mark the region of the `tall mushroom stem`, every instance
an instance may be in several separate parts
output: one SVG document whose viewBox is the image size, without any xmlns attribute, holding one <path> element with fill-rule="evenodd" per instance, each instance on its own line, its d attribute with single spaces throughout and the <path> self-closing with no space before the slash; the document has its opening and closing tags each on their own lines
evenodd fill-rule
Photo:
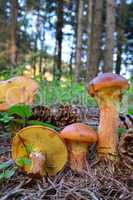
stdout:
<svg viewBox="0 0 133 200">
<path fill-rule="evenodd" d="M 34 152 L 30 153 L 30 156 L 32 163 L 30 170 L 30 174 L 33 175 L 38 176 L 42 176 L 46 173 L 45 171 L 46 157 L 43 153 L 39 152 Z"/>
<path fill-rule="evenodd" d="M 96 97 L 98 103 L 100 108 L 100 123 L 99 125 L 98 136 L 97 153 L 99 158 L 104 157 L 104 160 L 110 160 L 115 161 L 117 157 L 117 147 L 118 143 L 117 142 L 118 138 L 117 134 L 118 124 L 118 117 L 120 105 L 121 100 L 123 92 L 128 88 L 128 81 L 120 75 L 111 73 L 102 73 L 95 77 L 89 84 L 89 91 L 92 96 Z"/>
<path fill-rule="evenodd" d="M 88 143 L 84 143 L 73 141 L 67 143 L 69 154 L 69 162 L 70 166 L 73 171 L 82 172 L 83 172 L 83 170 L 87 169 L 87 163 L 86 156 L 88 149 Z"/>
<path fill-rule="evenodd" d="M 119 115 L 120 97 L 120 92 L 121 91 L 117 90 L 112 91 L 105 89 L 101 92 L 99 92 L 97 98 L 100 109 L 100 122 L 98 130 L 98 138 L 97 151 L 98 157 L 105 157 L 111 160 L 115 160 L 117 157 L 117 153 L 118 137 L 117 132 L 119 119 Z"/>
</svg>

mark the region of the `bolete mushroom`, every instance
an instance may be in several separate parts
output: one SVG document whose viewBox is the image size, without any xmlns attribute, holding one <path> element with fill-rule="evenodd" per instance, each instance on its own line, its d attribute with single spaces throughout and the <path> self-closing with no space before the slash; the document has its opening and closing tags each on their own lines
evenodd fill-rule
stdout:
<svg viewBox="0 0 133 200">
<path fill-rule="evenodd" d="M 59 136 L 56 131 L 44 126 L 30 126 L 20 130 L 13 139 L 12 144 L 12 157 L 16 162 L 16 164 L 20 165 L 23 171 L 30 175 L 34 177 L 40 177 L 48 175 L 51 176 L 62 170 L 64 166 L 67 161 L 67 150 L 66 146 L 63 141 Z M 29 160 L 32 162 L 21 162 L 27 160 L 25 161 Z"/>
<path fill-rule="evenodd" d="M 69 163 L 72 170 L 79 172 L 81 172 L 86 169 L 87 163 L 86 156 L 88 149 L 88 147 L 92 144 L 97 142 L 97 135 L 94 129 L 89 126 L 81 123 L 74 123 L 72 124 L 67 126 L 61 131 L 60 135 L 65 141 L 68 148 L 69 156 Z"/>
<path fill-rule="evenodd" d="M 120 75 L 115 74 L 111 73 L 102 73 L 104 74 L 100 74 L 89 83 L 89 91 L 90 95 L 94 96 L 96 99 L 100 108 L 100 123 L 99 125 L 98 136 L 97 153 L 99 158 L 107 158 L 110 160 L 114 160 L 117 156 L 117 145 L 118 145 L 117 141 L 118 139 L 117 132 L 119 120 L 119 113 L 120 103 L 123 91 L 128 88 L 128 81 Z"/>
<path fill-rule="evenodd" d="M 38 89 L 38 85 L 36 81 L 30 78 L 23 76 L 19 76 L 15 77 L 5 81 L 0 81 L 0 111 L 7 111 L 12 105 L 22 103 L 28 104 L 32 104 L 34 102 L 34 98 L 36 94 Z"/>
</svg>

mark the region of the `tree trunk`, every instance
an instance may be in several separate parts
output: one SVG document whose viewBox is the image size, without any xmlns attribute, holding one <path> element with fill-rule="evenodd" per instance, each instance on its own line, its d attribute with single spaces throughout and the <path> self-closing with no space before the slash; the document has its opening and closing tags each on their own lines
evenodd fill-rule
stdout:
<svg viewBox="0 0 133 200">
<path fill-rule="evenodd" d="M 37 51 L 37 38 L 38 40 L 37 34 L 34 41 L 34 48 L 33 52 L 32 61 L 33 70 L 34 78 L 36 75 L 36 65 L 37 59 L 36 55 Z"/>
<path fill-rule="evenodd" d="M 43 67 L 43 61 L 44 55 L 44 51 L 45 37 L 45 25 L 44 27 L 45 23 L 45 18 L 43 18 L 43 23 L 42 21 L 43 25 L 43 30 L 42 34 L 39 35 L 40 45 L 41 47 L 39 61 L 39 70 L 40 78 L 42 81 L 43 77 L 43 73 L 45 70 Z"/>
<path fill-rule="evenodd" d="M 38 0 L 37 6 L 36 11 L 37 9 L 37 14 L 36 18 L 37 16 L 36 23 L 36 28 L 37 32 L 35 34 L 34 46 L 33 55 L 33 66 L 34 76 L 36 76 L 36 65 L 38 61 L 38 57 L 37 54 L 38 50 L 38 46 L 37 44 L 39 39 L 40 33 L 40 12 L 41 4 L 40 0 Z M 38 70 L 40 78 L 41 80 L 41 70 L 42 62 L 39 56 L 39 72 Z"/>
<path fill-rule="evenodd" d="M 12 9 L 11 13 L 12 11 L 11 26 L 11 43 L 10 54 L 10 58 L 11 64 L 15 67 L 17 63 L 17 43 L 16 45 L 17 39 L 17 24 L 18 8 L 18 1 L 16 0 L 12 0 Z"/>
<path fill-rule="evenodd" d="M 56 32 L 56 46 L 57 56 L 55 56 L 55 71 L 54 69 L 55 73 L 54 75 L 58 81 L 59 80 L 60 80 L 62 72 L 62 48 L 63 32 L 62 30 L 63 26 L 63 12 L 64 14 L 63 7 L 63 0 L 62 1 L 58 0 L 57 5 L 58 3 L 57 10 L 57 17 Z"/>
<path fill-rule="evenodd" d="M 73 59 L 73 48 L 71 51 L 69 63 L 69 74 L 71 82 L 71 86 L 72 84 L 72 80 L 73 74 L 73 70 L 72 66 L 73 62 L 72 63 Z"/>
<path fill-rule="evenodd" d="M 88 7 L 88 33 L 89 37 L 88 48 L 88 80 L 90 80 L 96 76 L 99 70 L 100 53 L 101 49 L 100 47 L 101 45 L 101 41 L 102 23 L 102 14 L 103 4 L 103 0 L 96 0 L 95 4 L 95 8 L 94 6 L 94 2 L 93 0 L 89 0 Z"/>
<path fill-rule="evenodd" d="M 104 72 L 112 72 L 113 70 L 113 56 L 114 44 L 115 46 L 114 41 L 115 23 L 115 0 L 107 0 L 106 7 L 106 54 L 105 61 Z"/>
<path fill-rule="evenodd" d="M 82 25 L 83 9 L 83 0 L 79 0 L 78 3 L 78 9 L 77 24 L 77 34 L 76 49 L 76 72 L 75 70 L 76 74 L 76 78 L 77 82 L 80 82 L 81 64 L 82 66 L 81 58 L 82 60 L 82 36 L 83 30 L 81 29 L 83 29 Z"/>
<path fill-rule="evenodd" d="M 117 38 L 117 57 L 115 71 L 116 74 L 120 74 L 121 69 L 122 57 L 121 58 L 122 54 L 123 40 L 124 37 L 123 30 L 118 30 L 119 32 Z"/>
<path fill-rule="evenodd" d="M 123 25 L 124 21 L 123 17 L 125 10 L 125 0 L 121 0 L 120 7 L 120 15 L 118 20 L 118 24 L 117 33 L 118 34 L 117 39 L 117 57 L 115 71 L 117 74 L 120 74 L 121 69 L 122 57 L 123 47 L 125 38 L 124 33 L 124 29 Z"/>
</svg>

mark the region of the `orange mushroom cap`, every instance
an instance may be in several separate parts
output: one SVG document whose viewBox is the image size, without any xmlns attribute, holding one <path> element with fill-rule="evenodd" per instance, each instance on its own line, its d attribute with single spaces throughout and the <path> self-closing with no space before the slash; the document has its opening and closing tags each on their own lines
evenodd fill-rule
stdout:
<svg viewBox="0 0 133 200">
<path fill-rule="evenodd" d="M 65 139 L 73 141 L 76 141 L 89 143 L 93 143 L 97 142 L 97 134 L 94 129 L 89 126 L 81 123 L 73 123 L 73 124 L 66 126 L 61 132 L 60 136 Z"/>
<path fill-rule="evenodd" d="M 128 87 L 128 81 L 120 75 L 111 73 L 102 73 L 100 74 L 91 81 L 90 80 L 89 87 L 89 93 L 93 96 L 94 96 L 96 92 L 104 88 L 115 87 L 122 89 L 127 89 Z"/>
</svg>

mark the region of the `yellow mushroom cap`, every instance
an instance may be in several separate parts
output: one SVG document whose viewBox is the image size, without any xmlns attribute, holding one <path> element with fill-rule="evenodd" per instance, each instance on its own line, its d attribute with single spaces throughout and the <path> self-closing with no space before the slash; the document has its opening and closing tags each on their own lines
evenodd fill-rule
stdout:
<svg viewBox="0 0 133 200">
<path fill-rule="evenodd" d="M 5 81 L 0 81 L 0 111 L 5 111 L 9 109 L 12 105 L 21 103 L 32 104 L 34 101 L 34 97 L 36 94 L 38 90 L 38 85 L 36 81 L 30 78 L 23 76 L 19 76 L 15 77 Z"/>
<path fill-rule="evenodd" d="M 44 126 L 30 126 L 20 130 L 13 139 L 12 144 L 12 157 L 15 161 L 20 158 L 27 157 L 25 158 L 30 158 L 30 156 L 26 150 L 28 146 L 32 147 L 32 152 L 40 152 L 46 156 L 46 168 L 45 170 L 46 174 L 50 175 L 54 175 L 58 172 L 63 169 L 65 164 L 67 161 L 67 149 L 64 143 L 56 131 Z M 30 167 L 32 166 L 26 165 L 22 168 L 28 175 L 30 172 Z"/>
<path fill-rule="evenodd" d="M 86 142 L 91 144 L 92 143 L 98 142 L 97 141 L 97 134 L 95 130 L 89 126 L 81 123 L 73 123 L 73 124 L 66 126 L 61 132 L 60 136 L 64 139 L 73 141 Z"/>
</svg>

